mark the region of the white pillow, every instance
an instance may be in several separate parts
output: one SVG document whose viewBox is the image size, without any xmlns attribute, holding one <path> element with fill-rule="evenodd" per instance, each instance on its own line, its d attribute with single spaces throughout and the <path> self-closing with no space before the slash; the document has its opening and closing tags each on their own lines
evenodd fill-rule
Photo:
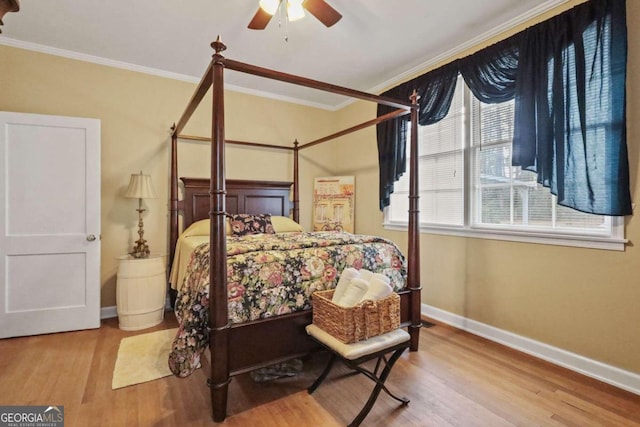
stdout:
<svg viewBox="0 0 640 427">
<path fill-rule="evenodd" d="M 273 216 L 272 214 L 271 219 L 272 225 L 276 233 L 299 232 L 305 231 L 304 230 L 301 225 L 289 218 L 284 216 Z"/>
<path fill-rule="evenodd" d="M 199 236 L 208 236 L 210 232 L 210 219 L 202 219 L 191 224 L 187 229 L 182 232 L 182 237 Z M 232 234 L 229 221 L 227 218 L 226 223 L 226 235 L 230 235 Z"/>
<path fill-rule="evenodd" d="M 304 231 L 301 225 L 289 218 L 284 216 L 271 216 L 271 220 L 275 233 L 300 232 Z M 182 234 L 183 237 L 196 236 L 205 236 L 209 235 L 210 225 L 210 219 L 202 219 L 191 224 Z M 230 225 L 228 217 L 226 223 L 226 235 L 232 235 L 232 231 Z"/>
</svg>

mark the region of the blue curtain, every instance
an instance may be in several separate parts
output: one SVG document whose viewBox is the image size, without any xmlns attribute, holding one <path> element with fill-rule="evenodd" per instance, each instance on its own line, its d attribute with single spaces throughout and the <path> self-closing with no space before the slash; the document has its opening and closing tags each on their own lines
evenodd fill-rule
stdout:
<svg viewBox="0 0 640 427">
<path fill-rule="evenodd" d="M 415 89 L 419 97 L 419 125 L 426 125 L 432 124 L 441 120 L 447 115 L 453 98 L 458 71 L 454 63 L 426 74 L 416 79 L 396 87 L 386 92 L 385 95 L 398 99 L 408 100 Z M 377 136 L 380 171 L 380 210 L 390 204 L 390 195 L 393 191 L 393 185 L 402 175 L 406 170 L 406 146 L 408 121 L 406 117 L 389 120 L 377 126 Z M 377 115 L 381 116 L 395 109 L 392 107 L 379 105 Z"/>
<path fill-rule="evenodd" d="M 518 48 L 515 40 L 511 38 L 486 48 L 472 55 L 457 61 L 458 68 L 470 90 L 476 98 L 485 103 L 500 103 L 514 99 L 516 84 L 516 77 L 518 70 Z"/>
<path fill-rule="evenodd" d="M 514 165 L 537 173 L 538 181 L 558 196 L 558 203 L 585 212 L 606 215 L 627 215 L 632 213 L 631 206 L 626 138 L 626 102 L 625 93 L 627 45 L 625 0 L 592 0 L 513 36 L 508 39 L 403 84 L 384 94 L 407 97 L 415 87 L 421 97 L 420 104 L 427 103 L 426 118 L 421 117 L 420 125 L 434 123 L 443 118 L 448 111 L 455 86 L 455 76 L 460 73 L 474 95 L 484 103 L 497 103 L 515 99 L 515 126 L 512 161 Z M 406 126 L 397 122 L 378 124 L 378 146 L 384 148 L 386 155 L 380 157 L 380 208 L 387 206 L 398 171 L 404 172 L 405 155 L 391 154 L 405 148 Z M 392 176 L 386 173 L 388 167 L 397 173 Z M 429 91 L 430 86 L 439 88 L 435 94 Z M 442 80 L 443 73 L 452 78 Z"/>
<path fill-rule="evenodd" d="M 625 109 L 626 105 L 625 90 L 627 45 L 625 6 L 624 1 L 592 1 L 526 30 L 518 36 L 520 56 L 516 80 L 515 129 L 512 164 L 537 173 L 538 182 L 547 187 L 557 196 L 558 203 L 584 212 L 608 215 L 631 215 L 631 205 L 626 140 Z"/>
</svg>

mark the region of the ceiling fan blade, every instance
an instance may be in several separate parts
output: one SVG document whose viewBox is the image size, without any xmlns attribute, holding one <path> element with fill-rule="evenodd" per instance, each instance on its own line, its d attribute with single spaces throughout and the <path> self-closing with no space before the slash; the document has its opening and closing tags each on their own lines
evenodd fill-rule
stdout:
<svg viewBox="0 0 640 427">
<path fill-rule="evenodd" d="M 330 27 L 339 21 L 343 16 L 327 3 L 323 0 L 305 0 L 302 6 L 326 26 Z"/>
<path fill-rule="evenodd" d="M 266 13 L 263 9 L 259 7 L 256 13 L 251 21 L 248 26 L 249 29 L 260 30 L 265 29 L 267 25 L 270 21 L 273 15 Z"/>
</svg>

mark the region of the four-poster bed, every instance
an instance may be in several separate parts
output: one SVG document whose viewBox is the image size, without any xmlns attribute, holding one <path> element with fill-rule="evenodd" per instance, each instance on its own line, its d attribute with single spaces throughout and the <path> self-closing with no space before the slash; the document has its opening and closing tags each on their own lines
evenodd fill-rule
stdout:
<svg viewBox="0 0 640 427">
<path fill-rule="evenodd" d="M 317 349 L 317 345 L 306 335 L 305 326 L 311 323 L 311 311 L 307 310 L 233 325 L 229 319 L 227 279 L 227 249 L 226 216 L 231 213 L 265 213 L 288 216 L 291 210 L 294 221 L 299 222 L 298 152 L 307 148 L 396 117 L 411 114 L 411 143 L 410 194 L 406 286 L 397 293 L 401 296 L 401 327 L 407 327 L 411 336 L 411 350 L 418 350 L 420 320 L 420 293 L 417 161 L 417 96 L 413 96 L 411 100 L 395 100 L 242 63 L 225 58 L 221 53 L 226 47 L 219 38 L 211 44 L 216 53 L 181 118 L 172 128 L 170 250 L 171 264 L 179 232 L 178 212 L 181 207 L 185 213 L 183 220 L 184 228 L 199 219 L 210 218 L 208 262 L 210 266 L 208 279 L 210 284 L 208 293 L 209 345 L 211 356 L 211 375 L 210 380 L 213 421 L 222 422 L 226 416 L 228 386 L 231 376 L 309 353 Z M 224 68 L 374 102 L 396 108 L 391 113 L 306 144 L 295 143 L 291 147 L 226 140 L 224 125 Z M 233 181 L 225 179 L 225 143 L 263 147 L 292 151 L 294 159 L 293 204 L 289 205 L 290 183 L 250 181 Z M 213 92 L 211 151 L 211 180 L 183 178 L 186 197 L 181 203 L 178 199 L 177 144 L 179 139 L 209 140 L 205 138 L 181 135 L 183 128 L 211 85 Z"/>
</svg>

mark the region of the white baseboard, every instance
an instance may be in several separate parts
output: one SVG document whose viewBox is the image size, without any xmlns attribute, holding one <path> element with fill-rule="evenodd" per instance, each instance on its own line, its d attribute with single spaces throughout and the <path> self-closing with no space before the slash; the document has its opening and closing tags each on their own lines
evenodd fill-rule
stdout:
<svg viewBox="0 0 640 427">
<path fill-rule="evenodd" d="M 640 395 L 640 374 L 624 370 L 565 350 L 482 323 L 422 303 L 421 314 L 425 316 L 509 347 L 544 360 L 631 392 Z"/>
<path fill-rule="evenodd" d="M 422 315 L 447 324 L 536 357 L 596 379 L 636 394 L 640 395 L 640 375 L 610 365 L 528 338 L 445 311 L 422 303 L 421 313 Z M 101 319 L 113 318 L 118 316 L 116 306 L 101 307 Z"/>
<path fill-rule="evenodd" d="M 117 310 L 116 306 L 111 306 L 107 307 L 101 307 L 100 312 L 100 319 L 105 319 L 117 317 Z"/>
</svg>

